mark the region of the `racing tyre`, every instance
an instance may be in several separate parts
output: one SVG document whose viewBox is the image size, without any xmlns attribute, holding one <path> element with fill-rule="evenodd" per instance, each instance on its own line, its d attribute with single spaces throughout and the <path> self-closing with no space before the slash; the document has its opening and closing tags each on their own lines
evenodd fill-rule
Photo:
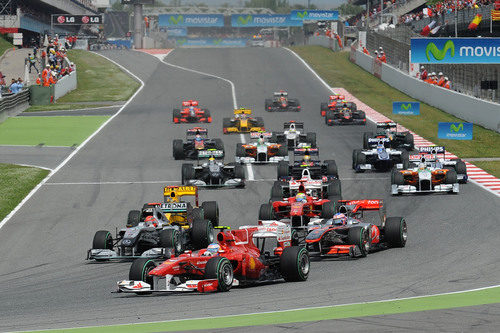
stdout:
<svg viewBox="0 0 500 333">
<path fill-rule="evenodd" d="M 363 135 L 363 147 L 364 149 L 368 149 L 370 146 L 368 140 L 374 136 L 373 132 L 365 132 Z"/>
<path fill-rule="evenodd" d="M 455 170 L 457 174 L 466 175 L 467 175 L 467 170 L 466 165 L 462 160 L 458 159 L 456 162 L 455 166 Z M 467 181 L 467 179 L 465 179 L 460 181 L 463 183 L 466 183 Z"/>
<path fill-rule="evenodd" d="M 406 150 L 402 150 L 401 157 L 401 162 L 403 165 L 403 170 L 407 170 L 408 169 L 410 164 L 409 157 L 409 152 Z"/>
<path fill-rule="evenodd" d="M 181 180 L 183 185 L 187 184 L 188 181 L 195 178 L 195 171 L 193 165 L 194 164 L 186 163 L 184 164 L 182 164 L 181 175 Z"/>
<path fill-rule="evenodd" d="M 181 237 L 179 231 L 175 229 L 164 229 L 159 232 L 159 242 L 160 247 L 164 248 L 173 249 L 175 253 L 175 256 L 177 256 L 183 252 L 183 245 L 181 241 Z"/>
<path fill-rule="evenodd" d="M 330 176 L 336 178 L 338 178 L 338 169 L 335 160 L 325 160 L 324 162 L 326 166 L 326 176 Z"/>
<path fill-rule="evenodd" d="M 99 230 L 94 234 L 92 249 L 108 249 L 112 250 L 113 248 L 113 241 L 112 236 L 110 232 L 106 230 Z"/>
<path fill-rule="evenodd" d="M 321 218 L 325 218 L 328 219 L 332 218 L 335 213 L 335 203 L 331 201 L 330 201 L 323 203 L 323 204 L 321 208 Z"/>
<path fill-rule="evenodd" d="M 256 127 L 264 127 L 264 121 L 262 117 L 258 117 L 254 118 L 256 119 Z"/>
<path fill-rule="evenodd" d="M 329 125 L 333 125 L 334 123 L 334 121 L 335 117 L 334 112 L 330 111 L 329 113 L 327 110 L 325 117 L 325 124 Z M 330 121 L 331 119 L 331 123 Z"/>
<path fill-rule="evenodd" d="M 283 191 L 282 187 L 281 182 L 278 181 L 274 183 L 271 189 L 271 197 L 270 201 L 272 202 L 277 201 L 281 201 L 283 198 Z"/>
<path fill-rule="evenodd" d="M 310 266 L 309 254 L 305 247 L 292 246 L 284 248 L 283 252 L 280 257 L 280 271 L 285 281 L 290 282 L 303 281 L 307 280 L 309 272 Z"/>
<path fill-rule="evenodd" d="M 448 170 L 445 176 L 445 184 L 453 184 L 457 183 L 457 172 L 454 170 Z"/>
<path fill-rule="evenodd" d="M 358 227 L 353 227 L 349 229 L 348 233 L 348 237 L 347 241 L 349 245 L 357 245 L 360 251 L 362 257 L 366 257 L 370 249 L 371 244 L 369 232 L 367 228 L 356 226 Z"/>
<path fill-rule="evenodd" d="M 280 161 L 278 164 L 277 168 L 277 172 L 278 180 L 279 180 L 283 177 L 288 177 L 289 175 L 289 163 L 285 161 Z"/>
<path fill-rule="evenodd" d="M 138 281 L 143 281 L 149 284 L 153 287 L 153 277 L 149 276 L 150 271 L 157 267 L 156 263 L 152 260 L 147 258 L 139 258 L 134 260 L 130 268 L 129 273 L 129 280 Z M 144 292 L 137 294 L 145 294 Z"/>
<path fill-rule="evenodd" d="M 280 156 L 288 156 L 288 147 L 284 144 L 283 144 L 279 147 L 277 155 Z"/>
<path fill-rule="evenodd" d="M 180 109 L 174 109 L 173 112 L 173 122 L 175 123 L 179 123 L 179 119 L 181 118 L 181 113 Z"/>
<path fill-rule="evenodd" d="M 242 143 L 237 143 L 236 150 L 236 156 L 239 157 L 245 157 L 246 155 L 245 148 L 244 148 Z"/>
<path fill-rule="evenodd" d="M 273 206 L 270 204 L 263 204 L 260 206 L 259 213 L 259 220 L 266 220 L 264 221 L 270 220 L 274 220 L 275 216 L 274 215 Z"/>
<path fill-rule="evenodd" d="M 223 118 L 223 133 L 226 133 L 226 128 L 232 127 L 231 120 L 230 118 Z"/>
<path fill-rule="evenodd" d="M 207 123 L 211 123 L 212 121 L 211 114 L 209 110 L 207 109 L 206 108 L 204 114 L 206 119 L 205 122 Z"/>
<path fill-rule="evenodd" d="M 391 177 L 392 183 L 392 184 L 399 185 L 404 185 L 404 177 L 402 173 L 397 170 L 394 170 Z"/>
<path fill-rule="evenodd" d="M 215 148 L 217 150 L 219 150 L 224 151 L 224 144 L 222 140 L 223 139 L 217 138 L 215 140 L 214 138 Z"/>
<path fill-rule="evenodd" d="M 213 231 L 213 227 L 212 223 L 208 220 L 198 219 L 193 221 L 191 232 L 191 240 L 194 250 L 205 248 L 214 241 Z"/>
<path fill-rule="evenodd" d="M 341 181 L 337 179 L 333 179 L 327 186 L 326 191 L 326 198 L 331 200 L 331 201 L 335 202 L 340 199 L 341 199 L 342 195 L 341 186 Z"/>
<path fill-rule="evenodd" d="M 316 148 L 316 133 L 314 133 L 310 132 L 306 134 L 306 139 L 307 143 L 312 147 L 310 148 Z"/>
<path fill-rule="evenodd" d="M 236 165 L 234 169 L 234 176 L 235 178 L 239 178 L 243 180 L 245 180 L 246 176 L 245 177 L 245 172 L 243 166 L 239 165 Z"/>
<path fill-rule="evenodd" d="M 219 224 L 219 210 L 218 205 L 216 201 L 208 201 L 202 203 L 201 207 L 203 211 L 204 217 L 204 219 L 210 220 L 211 221 L 213 226 L 218 226 Z"/>
<path fill-rule="evenodd" d="M 175 160 L 177 160 L 185 158 L 184 149 L 184 145 L 182 140 L 176 139 L 177 140 L 173 140 L 173 156 Z"/>
<path fill-rule="evenodd" d="M 357 152 L 356 159 L 356 168 L 355 171 L 361 173 L 362 173 L 366 170 L 358 168 L 357 167 L 358 165 L 362 164 L 366 164 L 366 155 L 361 152 L 363 151 L 359 150 Z"/>
<path fill-rule="evenodd" d="M 265 99 L 265 110 L 269 112 L 273 111 L 272 110 L 272 106 L 273 104 L 271 99 Z"/>
<path fill-rule="evenodd" d="M 207 261 L 205 268 L 204 279 L 216 279 L 218 282 L 218 286 L 217 290 L 220 291 L 225 292 L 230 290 L 232 286 L 233 282 L 233 268 L 230 261 L 224 257 L 213 257 Z"/>
<path fill-rule="evenodd" d="M 404 143 L 407 144 L 409 149 L 407 150 L 413 150 L 414 148 L 414 138 L 413 134 L 409 133 L 407 133 L 404 138 Z"/>
<path fill-rule="evenodd" d="M 141 213 L 141 211 L 137 210 L 132 210 L 128 212 L 127 222 L 126 226 L 129 227 L 136 227 L 140 221 Z"/>
<path fill-rule="evenodd" d="M 192 221 L 204 218 L 203 211 L 201 208 L 197 207 L 198 208 L 193 208 L 190 214 L 191 220 Z"/>
<path fill-rule="evenodd" d="M 320 108 L 320 112 L 322 117 L 324 117 L 326 114 L 326 112 L 328 108 L 328 104 L 326 103 L 321 103 Z"/>
<path fill-rule="evenodd" d="M 356 170 L 356 167 L 358 163 L 357 162 L 357 158 L 358 152 L 362 151 L 359 149 L 354 149 L 352 155 L 352 169 L 355 170 Z"/>
<path fill-rule="evenodd" d="M 358 118 L 360 119 L 364 119 L 365 121 L 363 124 L 364 125 L 366 125 L 366 119 L 366 115 L 364 111 L 359 111 L 358 116 L 359 114 Z"/>
<path fill-rule="evenodd" d="M 384 230 L 384 237 L 386 241 L 390 247 L 404 247 L 406 243 L 407 239 L 407 225 L 405 219 L 401 217 L 388 217 L 386 220 Z"/>
</svg>

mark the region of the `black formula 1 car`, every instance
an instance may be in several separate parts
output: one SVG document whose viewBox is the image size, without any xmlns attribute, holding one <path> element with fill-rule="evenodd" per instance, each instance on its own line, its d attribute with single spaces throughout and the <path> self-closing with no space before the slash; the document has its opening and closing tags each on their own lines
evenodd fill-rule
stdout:
<svg viewBox="0 0 500 333">
<path fill-rule="evenodd" d="M 335 160 L 327 160 L 323 161 L 319 160 L 319 148 L 298 148 L 294 150 L 294 157 L 296 158 L 292 164 L 284 161 L 278 163 L 277 172 L 277 179 L 279 180 L 302 179 L 303 169 L 309 169 L 310 179 L 319 179 L 325 182 L 334 179 L 338 179 L 338 169 Z"/>
<path fill-rule="evenodd" d="M 357 172 L 363 172 L 367 170 L 388 171 L 395 167 L 398 169 L 407 169 L 409 166 L 409 153 L 404 149 L 400 149 L 386 148 L 384 144 L 384 140 L 390 140 L 387 138 L 381 138 L 376 148 L 368 149 L 357 149 L 353 150 L 352 161 L 352 168 Z"/>
<path fill-rule="evenodd" d="M 366 116 L 365 112 L 357 109 L 356 104 L 352 103 L 343 102 L 337 104 L 336 107 L 326 112 L 325 117 L 325 123 L 330 126 L 335 125 L 348 125 L 352 124 L 357 125 L 366 125 Z"/>
<path fill-rule="evenodd" d="M 385 147 L 390 148 L 401 149 L 405 149 L 408 151 L 414 150 L 414 138 L 412 134 L 408 131 L 400 132 L 397 131 L 397 123 L 390 121 L 376 123 L 378 129 L 377 133 L 369 132 L 365 132 L 363 136 L 363 148 L 366 149 L 376 147 L 381 139 L 389 139 L 387 140 L 383 140 Z"/>
<path fill-rule="evenodd" d="M 213 227 L 218 224 L 219 209 L 215 201 L 205 202 L 198 208 L 197 190 L 193 186 L 189 186 L 189 192 L 183 191 L 184 187 L 168 187 L 170 192 L 175 192 L 176 197 L 164 203 L 145 203 L 142 209 L 129 211 L 126 228 L 118 230 L 114 238 L 108 230 L 100 230 L 95 233 L 93 240 L 92 249 L 88 250 L 87 259 L 101 261 L 116 259 L 153 258 L 167 258 L 180 254 L 185 249 L 195 250 L 208 246 L 213 240 Z M 192 207 L 191 203 L 179 200 L 184 196 L 196 192 L 196 207 Z"/>
<path fill-rule="evenodd" d="M 187 101 L 183 101 L 180 109 L 173 109 L 173 123 L 212 123 L 212 119 L 209 109 L 204 109 L 199 107 L 198 101 L 194 100 L 189 100 Z"/>
<path fill-rule="evenodd" d="M 364 257 L 370 252 L 389 248 L 402 247 L 406 246 L 407 236 L 407 223 L 403 217 L 386 217 L 386 211 L 382 200 L 340 200 L 338 203 L 337 213 L 331 219 L 311 219 L 307 226 L 307 235 L 305 238 L 305 244 L 311 256 L 330 257 L 346 256 L 355 257 Z M 369 222 L 363 221 L 365 211 L 379 211 L 380 224 L 373 224 Z"/>
<path fill-rule="evenodd" d="M 206 156 L 200 154 L 200 158 L 207 157 L 210 159 L 206 162 L 201 164 L 195 165 L 188 163 L 183 164 L 181 169 L 182 175 L 182 184 L 187 185 L 191 185 L 201 187 L 245 187 L 245 174 L 243 166 L 235 163 L 231 164 L 225 164 L 216 160 L 216 158 L 220 158 L 223 152 L 219 151 L 209 151 Z"/>
<path fill-rule="evenodd" d="M 211 150 L 217 150 L 223 152 L 222 157 L 224 156 L 224 145 L 222 140 L 218 138 L 214 139 L 208 139 L 208 130 L 204 128 L 198 127 L 186 130 L 186 140 L 184 143 L 182 140 L 178 139 L 173 140 L 173 156 L 176 160 L 185 159 L 198 159 L 200 151 L 201 153 Z"/>
<path fill-rule="evenodd" d="M 285 122 L 283 126 L 284 130 L 283 132 L 272 132 L 271 142 L 276 142 L 280 144 L 284 144 L 288 146 L 288 150 L 293 150 L 296 148 L 300 148 L 307 147 L 316 148 L 316 133 L 310 132 L 304 133 L 304 122 L 288 121 L 290 122 Z"/>
<path fill-rule="evenodd" d="M 275 92 L 273 98 L 265 100 L 265 110 L 269 112 L 282 111 L 292 111 L 299 112 L 301 108 L 299 100 L 294 98 L 288 98 L 288 93 L 284 91 L 278 91 L 280 92 Z"/>
</svg>

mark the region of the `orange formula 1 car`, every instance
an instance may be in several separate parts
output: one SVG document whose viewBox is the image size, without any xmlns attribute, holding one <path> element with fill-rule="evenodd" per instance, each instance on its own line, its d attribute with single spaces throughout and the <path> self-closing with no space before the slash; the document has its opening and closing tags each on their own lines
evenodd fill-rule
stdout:
<svg viewBox="0 0 500 333">
<path fill-rule="evenodd" d="M 200 108 L 198 101 L 194 100 L 189 100 L 187 101 L 183 101 L 182 104 L 181 109 L 173 109 L 173 123 L 212 123 L 212 118 L 209 110 Z"/>
<path fill-rule="evenodd" d="M 253 132 L 249 134 L 252 140 L 254 141 L 247 144 L 238 143 L 236 147 L 236 163 L 252 163 L 256 164 L 261 163 L 277 163 L 281 161 L 289 161 L 287 145 L 267 141 L 273 136 L 272 133 L 260 132 Z"/>
</svg>

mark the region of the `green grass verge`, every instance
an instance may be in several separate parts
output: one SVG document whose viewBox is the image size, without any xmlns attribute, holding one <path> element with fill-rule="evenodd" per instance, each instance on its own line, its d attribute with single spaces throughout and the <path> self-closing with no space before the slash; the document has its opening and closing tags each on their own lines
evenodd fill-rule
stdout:
<svg viewBox="0 0 500 333">
<path fill-rule="evenodd" d="M 493 175 L 497 177 L 500 175 L 500 161 L 471 161 L 471 163 Z"/>
<path fill-rule="evenodd" d="M 68 50 L 68 57 L 77 67 L 77 89 L 60 98 L 57 102 L 59 104 L 70 104 L 74 102 L 88 102 L 111 101 L 124 101 L 130 98 L 140 85 L 140 84 L 123 71 L 117 66 L 106 59 L 100 56 L 84 50 Z"/>
<path fill-rule="evenodd" d="M 8 49 L 13 47 L 13 45 L 5 39 L 4 38 L 0 36 L 0 56 L 4 54 Z"/>
<path fill-rule="evenodd" d="M 445 295 L 426 296 L 417 298 L 333 306 L 305 309 L 256 314 L 228 316 L 200 319 L 170 321 L 151 323 L 122 325 L 54 330 L 52 331 L 91 332 L 120 332 L 124 333 L 139 332 L 182 331 L 208 329 L 215 329 L 235 327 L 271 325 L 299 322 L 305 322 L 370 316 L 395 314 L 444 309 L 500 303 L 500 287 Z"/>
<path fill-rule="evenodd" d="M 346 89 L 366 104 L 381 113 L 436 144 L 445 146 L 447 150 L 461 157 L 500 157 L 498 145 L 500 141 L 500 134 L 476 125 L 473 130 L 473 141 L 444 140 L 437 138 L 438 122 L 458 122 L 462 120 L 421 102 L 420 116 L 405 116 L 392 114 L 392 101 L 414 101 L 416 100 L 385 83 L 360 67 L 350 62 L 348 52 L 333 52 L 326 48 L 318 46 L 298 46 L 291 49 L 304 59 L 331 87 L 341 87 Z M 500 176 L 497 172 L 496 176 Z"/>
<path fill-rule="evenodd" d="M 1 220 L 12 211 L 33 188 L 42 180 L 46 177 L 49 172 L 48 170 L 32 167 L 27 167 L 9 164 L 0 164 L 0 220 Z"/>
<path fill-rule="evenodd" d="M 68 146 L 77 145 L 81 143 L 101 125 L 105 121 L 110 117 L 106 116 L 51 116 L 49 117 L 20 117 L 8 118 L 4 123 L 0 124 L 0 144 L 5 145 L 34 145 L 43 144 L 49 146 Z"/>
<path fill-rule="evenodd" d="M 23 112 L 31 112 L 46 111 L 69 110 L 73 110 L 90 108 L 101 107 L 111 106 L 111 104 L 52 104 L 50 105 L 33 105 Z"/>
</svg>

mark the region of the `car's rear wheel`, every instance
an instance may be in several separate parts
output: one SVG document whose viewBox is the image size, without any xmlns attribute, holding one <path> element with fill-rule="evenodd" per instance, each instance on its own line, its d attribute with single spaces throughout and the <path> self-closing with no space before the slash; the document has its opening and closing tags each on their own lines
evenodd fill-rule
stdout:
<svg viewBox="0 0 500 333">
<path fill-rule="evenodd" d="M 272 204 L 267 203 L 261 205 L 259 211 L 259 220 L 263 220 L 265 221 L 270 220 L 274 220 L 275 219 L 274 212 Z"/>
<path fill-rule="evenodd" d="M 223 118 L 223 133 L 226 133 L 226 128 L 232 127 L 231 120 L 230 118 Z"/>
<path fill-rule="evenodd" d="M 362 173 L 366 170 L 358 168 L 359 165 L 366 164 L 366 155 L 360 150 L 357 151 L 356 162 L 356 167 L 355 171 L 361 173 Z"/>
<path fill-rule="evenodd" d="M 239 165 L 236 165 L 234 169 L 234 176 L 235 178 L 239 178 L 243 180 L 245 180 L 246 176 L 245 177 L 245 172 L 243 166 Z"/>
<path fill-rule="evenodd" d="M 174 109 L 173 112 L 173 121 L 174 123 L 178 123 L 181 117 L 181 113 L 180 109 Z"/>
<path fill-rule="evenodd" d="M 159 235 L 159 241 L 160 247 L 164 248 L 173 249 L 175 253 L 175 257 L 183 252 L 183 245 L 181 240 L 181 236 L 178 230 L 174 229 L 163 229 L 165 230 L 160 230 Z"/>
<path fill-rule="evenodd" d="M 338 169 L 335 160 L 325 160 L 326 170 L 326 175 L 331 177 L 338 178 Z"/>
<path fill-rule="evenodd" d="M 384 233 L 384 238 L 387 243 L 390 247 L 404 247 L 407 241 L 407 225 L 405 219 L 401 217 L 388 217 L 385 222 Z"/>
<path fill-rule="evenodd" d="M 322 117 L 324 117 L 328 108 L 328 104 L 326 103 L 321 103 L 320 108 L 320 113 Z"/>
<path fill-rule="evenodd" d="M 141 215 L 141 211 L 137 210 L 130 210 L 127 217 L 127 222 L 126 226 L 129 227 L 134 227 L 138 225 L 140 221 Z"/>
<path fill-rule="evenodd" d="M 208 247 L 208 245 L 212 243 L 214 239 L 213 232 L 213 226 L 210 220 L 202 219 L 194 220 L 192 224 L 191 233 L 192 246 L 196 250 Z"/>
<path fill-rule="evenodd" d="M 454 170 L 449 170 L 446 172 L 445 179 L 445 184 L 453 184 L 457 183 L 457 172 Z"/>
<path fill-rule="evenodd" d="M 393 170 L 391 177 L 392 184 L 399 185 L 404 185 L 404 178 L 403 174 L 399 171 L 397 170 Z"/>
<path fill-rule="evenodd" d="M 330 201 L 323 203 L 323 204 L 321 208 L 321 218 L 329 219 L 332 218 L 335 213 L 335 203 L 331 201 Z"/>
<path fill-rule="evenodd" d="M 216 201 L 208 201 L 202 203 L 201 207 L 203 211 L 204 217 L 204 219 L 210 220 L 211 221 L 213 226 L 218 226 L 219 224 L 219 209 L 218 205 Z"/>
<path fill-rule="evenodd" d="M 211 114 L 209 110 L 207 109 L 205 109 L 204 115 L 206 119 L 205 122 L 207 123 L 211 123 L 212 121 Z"/>
<path fill-rule="evenodd" d="M 356 226 L 358 227 L 353 227 L 349 229 L 348 233 L 348 237 L 347 241 L 349 245 L 356 245 L 360 251 L 360 255 L 363 257 L 366 257 L 370 249 L 371 243 L 369 232 L 367 228 Z"/>
<path fill-rule="evenodd" d="M 278 150 L 278 156 L 284 156 L 282 157 L 288 156 L 288 147 L 286 145 L 282 144 L 281 144 Z"/>
<path fill-rule="evenodd" d="M 316 133 L 310 132 L 306 134 L 306 139 L 307 143 L 312 147 L 310 148 L 316 148 Z"/>
<path fill-rule="evenodd" d="M 246 153 L 245 148 L 244 148 L 242 143 L 237 143 L 236 150 L 236 156 L 239 157 L 245 157 L 246 155 Z"/>
<path fill-rule="evenodd" d="M 310 263 L 309 256 L 308 252 L 305 247 L 293 246 L 288 247 L 284 248 L 283 252 L 280 257 L 280 270 L 281 274 L 285 281 L 290 282 L 303 281 L 307 280 L 310 268 Z"/>
<path fill-rule="evenodd" d="M 214 257 L 208 260 L 205 267 L 204 279 L 216 279 L 218 283 L 218 287 L 217 290 L 225 292 L 230 290 L 232 286 L 233 282 L 233 268 L 230 261 L 227 258 L 218 256 L 220 257 Z"/>
<path fill-rule="evenodd" d="M 335 202 L 341 199 L 342 197 L 341 185 L 341 181 L 338 179 L 334 179 L 327 185 L 326 192 L 326 198 L 332 201 L 333 202 Z"/>
<path fill-rule="evenodd" d="M 186 164 L 182 164 L 181 171 L 181 181 L 183 185 L 187 184 L 189 180 L 194 179 L 195 177 L 195 171 L 193 165 L 194 164 L 188 163 L 184 163 Z"/>
<path fill-rule="evenodd" d="M 182 140 L 176 139 L 177 140 L 173 140 L 173 158 L 177 160 L 182 159 L 185 157 L 184 152 L 184 145 Z"/>
<path fill-rule="evenodd" d="M 283 198 L 283 189 L 281 184 L 282 183 L 278 181 L 274 183 L 271 189 L 271 194 L 270 199 L 271 197 L 271 202 L 277 201 L 281 201 Z"/>
<path fill-rule="evenodd" d="M 289 175 L 289 163 L 285 161 L 281 161 L 278 163 L 277 170 L 277 177 L 279 181 L 282 177 L 288 177 Z"/>
</svg>

